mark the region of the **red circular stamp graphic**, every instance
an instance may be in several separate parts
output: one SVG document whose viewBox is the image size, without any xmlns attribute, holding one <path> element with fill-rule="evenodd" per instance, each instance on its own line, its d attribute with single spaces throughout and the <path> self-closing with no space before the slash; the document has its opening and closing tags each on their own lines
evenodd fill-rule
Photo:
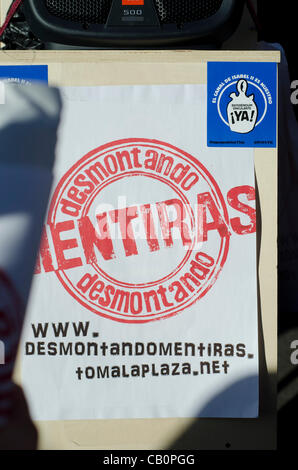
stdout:
<svg viewBox="0 0 298 470">
<path fill-rule="evenodd" d="M 58 264 L 56 275 L 65 288 L 81 305 L 103 317 L 122 322 L 141 323 L 168 318 L 186 309 L 203 297 L 216 281 L 227 257 L 229 246 L 228 214 L 224 199 L 215 180 L 198 159 L 167 143 L 146 139 L 126 139 L 112 142 L 94 149 L 74 164 L 60 181 L 52 198 L 47 222 L 50 227 Z"/>
</svg>

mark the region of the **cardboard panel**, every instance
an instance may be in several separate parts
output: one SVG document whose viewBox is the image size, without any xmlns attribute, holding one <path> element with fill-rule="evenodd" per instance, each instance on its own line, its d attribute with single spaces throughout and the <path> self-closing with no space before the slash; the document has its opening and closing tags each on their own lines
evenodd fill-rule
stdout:
<svg viewBox="0 0 298 470">
<path fill-rule="evenodd" d="M 277 259 L 277 149 L 255 149 L 254 154 L 256 181 L 259 198 L 259 207 L 258 214 L 262 229 L 258 232 L 259 264 L 259 295 L 260 397 L 260 417 L 255 419 L 156 419 L 65 421 L 37 422 L 41 449 L 225 449 L 228 442 L 232 449 L 275 449 L 275 377 L 277 366 L 277 275 L 276 271 Z M 1 51 L 0 56 L 0 65 L 27 64 L 48 64 L 49 84 L 68 86 L 143 84 L 156 84 L 207 83 L 207 61 L 259 61 L 278 62 L 279 54 L 274 52 L 184 51 L 158 51 L 86 52 L 76 51 L 66 52 L 44 51 Z M 2 13 L 4 6 L 2 1 L 1 8 Z M 19 373 L 16 367 L 16 378 Z"/>
</svg>

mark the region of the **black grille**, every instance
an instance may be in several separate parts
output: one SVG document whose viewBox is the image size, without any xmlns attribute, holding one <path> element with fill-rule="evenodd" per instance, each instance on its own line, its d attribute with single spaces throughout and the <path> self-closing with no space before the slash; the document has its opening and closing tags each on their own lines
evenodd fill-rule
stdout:
<svg viewBox="0 0 298 470">
<path fill-rule="evenodd" d="M 215 14 L 219 9 L 223 1 L 224 0 L 155 0 L 161 23 L 181 23 L 179 24 L 198 21 L 209 17 Z"/>
<path fill-rule="evenodd" d="M 112 4 L 112 0 L 46 0 L 46 6 L 49 12 L 53 15 L 63 19 L 75 22 L 84 23 L 105 24 L 108 18 L 108 15 Z"/>
<path fill-rule="evenodd" d="M 209 17 L 215 14 L 219 9 L 224 0 L 154 0 L 156 5 L 158 16 L 162 24 L 177 23 L 181 24 L 198 21 Z M 112 0 L 45 0 L 46 7 L 51 14 L 62 19 L 80 23 L 105 24 L 108 18 L 109 12 L 112 4 Z"/>
</svg>

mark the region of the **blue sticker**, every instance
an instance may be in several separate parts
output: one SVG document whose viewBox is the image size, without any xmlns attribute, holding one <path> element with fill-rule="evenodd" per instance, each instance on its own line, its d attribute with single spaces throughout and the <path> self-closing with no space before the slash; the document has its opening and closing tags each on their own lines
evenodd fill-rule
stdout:
<svg viewBox="0 0 298 470">
<path fill-rule="evenodd" d="M 9 83 L 13 83 L 25 85 L 36 81 L 48 83 L 48 65 L 2 65 L 0 67 L 0 80 Z"/>
<path fill-rule="evenodd" d="M 207 146 L 212 147 L 276 147 L 277 73 L 277 63 L 245 62 L 208 62 L 207 135 Z"/>
</svg>

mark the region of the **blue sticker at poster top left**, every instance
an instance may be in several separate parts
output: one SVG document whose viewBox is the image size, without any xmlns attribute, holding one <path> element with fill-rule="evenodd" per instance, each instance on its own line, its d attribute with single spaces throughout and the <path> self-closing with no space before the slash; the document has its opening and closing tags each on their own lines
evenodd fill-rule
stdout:
<svg viewBox="0 0 298 470">
<path fill-rule="evenodd" d="M 4 82 L 20 84 L 24 85 L 36 82 L 48 83 L 48 65 L 0 65 L 0 80 L 4 81 Z"/>
</svg>

